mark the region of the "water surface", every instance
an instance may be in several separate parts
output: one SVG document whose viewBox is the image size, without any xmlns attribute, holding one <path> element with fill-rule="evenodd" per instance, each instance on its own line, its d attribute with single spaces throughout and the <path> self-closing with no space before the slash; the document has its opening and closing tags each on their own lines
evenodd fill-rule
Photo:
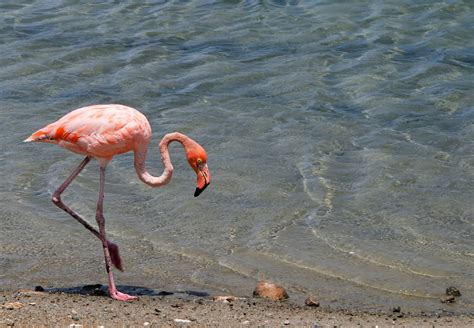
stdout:
<svg viewBox="0 0 474 328">
<path fill-rule="evenodd" d="M 81 5 L 74 2 L 4 1 L 0 4 L 0 169 L 3 177 L 0 186 L 0 285 L 2 289 L 34 286 L 69 287 L 106 281 L 100 244 L 85 229 L 50 202 L 51 195 L 82 158 L 52 145 L 20 143 L 31 133 L 75 108 L 96 103 L 120 103 L 140 109 L 149 119 L 155 135 L 147 166 L 158 176 L 162 169 L 158 152 L 159 139 L 167 132 L 182 131 L 206 147 L 214 182 L 199 198 L 193 198 L 195 178 L 177 144 L 171 150 L 175 173 L 171 184 L 162 189 L 150 189 L 136 178 L 131 153 L 115 158 L 108 167 L 105 206 L 108 236 L 120 245 L 126 272 L 117 274 L 118 283 L 161 290 L 192 290 L 249 295 L 259 279 L 271 279 L 286 286 L 292 298 L 299 302 L 308 294 L 316 294 L 326 306 L 389 311 L 394 305 L 418 311 L 472 312 L 474 305 L 473 179 L 474 175 L 474 80 L 474 4 L 470 1 L 360 1 L 356 2 L 279 0 L 210 1 L 159 1 L 146 5 L 111 2 Z M 63 200 L 93 223 L 98 185 L 98 165 L 94 161 L 64 194 Z M 464 293 L 455 305 L 443 305 L 438 300 L 452 284 Z"/>
</svg>

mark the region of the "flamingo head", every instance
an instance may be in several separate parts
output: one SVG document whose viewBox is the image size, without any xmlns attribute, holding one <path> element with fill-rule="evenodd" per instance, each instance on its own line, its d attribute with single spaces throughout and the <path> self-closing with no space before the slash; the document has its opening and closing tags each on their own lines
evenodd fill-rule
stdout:
<svg viewBox="0 0 474 328">
<path fill-rule="evenodd" d="M 194 195 L 195 197 L 199 196 L 210 183 L 211 181 L 211 175 L 207 163 L 207 155 L 205 150 L 202 146 L 195 142 L 192 142 L 186 149 L 186 155 L 188 162 L 191 167 L 195 172 L 197 176 L 196 189 Z"/>
</svg>

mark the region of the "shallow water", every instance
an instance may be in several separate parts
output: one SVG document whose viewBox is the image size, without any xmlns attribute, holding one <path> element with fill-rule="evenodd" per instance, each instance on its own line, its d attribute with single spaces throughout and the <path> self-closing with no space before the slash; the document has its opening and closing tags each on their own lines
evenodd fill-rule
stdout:
<svg viewBox="0 0 474 328">
<path fill-rule="evenodd" d="M 157 148 L 159 140 L 165 133 L 178 130 L 191 136 L 207 148 L 213 183 L 199 198 L 193 198 L 195 177 L 185 162 L 180 146 L 171 147 L 175 172 L 172 183 L 163 189 L 151 189 L 137 180 L 131 153 L 117 157 L 108 166 L 105 205 L 108 236 L 120 245 L 126 272 L 115 274 L 119 284 L 162 290 L 192 290 L 249 295 L 258 279 L 270 279 L 287 286 L 293 299 L 300 300 L 307 294 L 317 294 L 325 305 L 385 311 L 397 306 L 414 311 L 473 312 L 474 304 L 473 180 L 474 176 L 474 96 L 472 92 L 474 68 L 473 3 L 469 1 L 366 1 L 350 4 L 344 1 L 250 0 L 246 1 L 160 1 L 145 6 L 126 3 L 80 4 L 73 2 L 1 2 L 0 7 L 0 168 L 3 176 L 0 186 L 0 288 L 43 286 L 67 288 L 106 281 L 100 245 L 88 232 L 49 201 L 52 193 L 82 158 L 52 145 L 20 143 L 34 131 L 77 107 L 98 103 L 121 103 L 140 109 L 149 119 L 155 134 L 148 167 L 158 175 L 162 169 Z M 65 193 L 63 200 L 94 223 L 99 168 L 94 161 Z M 455 305 L 443 305 L 438 300 L 452 284 L 464 294 Z"/>
</svg>

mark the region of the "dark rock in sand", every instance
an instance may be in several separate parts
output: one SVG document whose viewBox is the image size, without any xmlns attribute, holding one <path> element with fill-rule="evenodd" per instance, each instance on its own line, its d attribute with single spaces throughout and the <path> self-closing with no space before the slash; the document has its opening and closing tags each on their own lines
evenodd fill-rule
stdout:
<svg viewBox="0 0 474 328">
<path fill-rule="evenodd" d="M 283 287 L 273 283 L 269 282 L 262 281 L 257 284 L 253 293 L 254 296 L 257 297 L 267 298 L 276 301 L 281 301 L 289 298 L 289 297 L 286 291 Z"/>
<path fill-rule="evenodd" d="M 446 295 L 450 296 L 454 296 L 457 297 L 461 296 L 461 293 L 457 287 L 451 286 L 446 289 Z"/>
<path fill-rule="evenodd" d="M 393 314 L 394 313 L 400 313 L 401 311 L 401 307 L 399 306 L 395 307 L 392 309 Z"/>
<path fill-rule="evenodd" d="M 454 296 L 450 295 L 444 297 L 439 300 L 443 303 L 448 303 L 446 304 L 455 303 L 456 301 L 456 300 Z"/>
<path fill-rule="evenodd" d="M 320 306 L 320 302 L 319 301 L 316 297 L 312 296 L 309 296 L 305 301 L 305 305 L 311 307 L 318 307 Z"/>
</svg>

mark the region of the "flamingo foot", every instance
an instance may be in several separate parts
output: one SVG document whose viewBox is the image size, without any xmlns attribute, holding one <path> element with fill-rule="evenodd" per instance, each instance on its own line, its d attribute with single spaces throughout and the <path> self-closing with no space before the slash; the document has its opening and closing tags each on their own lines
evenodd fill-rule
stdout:
<svg viewBox="0 0 474 328">
<path fill-rule="evenodd" d="M 123 293 L 122 293 L 117 290 L 113 291 L 115 292 L 110 292 L 110 297 L 111 297 L 116 300 L 123 301 L 131 301 L 138 300 L 138 298 L 137 296 L 133 296 Z"/>
</svg>

